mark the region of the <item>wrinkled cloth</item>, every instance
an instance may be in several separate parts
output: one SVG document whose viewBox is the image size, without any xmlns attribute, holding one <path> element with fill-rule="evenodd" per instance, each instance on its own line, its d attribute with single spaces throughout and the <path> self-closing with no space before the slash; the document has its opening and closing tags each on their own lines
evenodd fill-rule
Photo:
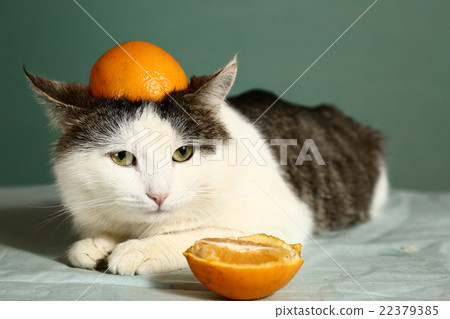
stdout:
<svg viewBox="0 0 450 319">
<path fill-rule="evenodd" d="M 312 237 L 303 242 L 302 255 L 306 262 L 293 280 L 285 287 L 264 300 L 450 300 L 450 193 L 432 193 L 392 190 L 387 204 L 379 215 L 370 221 L 355 227 Z M 185 269 L 167 273 L 144 276 L 121 276 L 70 267 L 65 258 L 65 251 L 75 239 L 70 229 L 70 215 L 61 211 L 56 188 L 51 185 L 23 187 L 0 188 L 0 300 L 221 300 L 221 297 L 211 292 L 199 283 L 189 269 Z"/>
</svg>

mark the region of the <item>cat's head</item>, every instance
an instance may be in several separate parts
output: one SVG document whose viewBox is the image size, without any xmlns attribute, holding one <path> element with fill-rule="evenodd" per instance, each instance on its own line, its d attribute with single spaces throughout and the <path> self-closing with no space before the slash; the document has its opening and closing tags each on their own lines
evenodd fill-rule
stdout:
<svg viewBox="0 0 450 319">
<path fill-rule="evenodd" d="M 226 172 L 222 170 L 223 162 L 203 160 L 217 151 L 211 140 L 226 140 L 230 137 L 226 125 L 221 119 L 221 107 L 236 77 L 237 63 L 234 58 L 227 66 L 212 75 L 191 78 L 189 87 L 183 91 L 172 93 L 159 102 L 147 101 L 132 102 L 125 99 L 92 98 L 87 86 L 81 84 L 52 81 L 35 76 L 25 70 L 27 77 L 40 98 L 47 106 L 48 114 L 53 125 L 61 129 L 62 135 L 56 144 L 54 169 L 64 202 L 81 224 L 87 224 L 102 220 L 106 226 L 118 221 L 128 221 L 134 223 L 157 220 L 163 212 L 168 212 L 164 218 L 171 218 L 171 212 L 179 210 L 190 205 L 200 205 L 214 197 L 214 188 L 220 179 L 226 180 Z"/>
</svg>

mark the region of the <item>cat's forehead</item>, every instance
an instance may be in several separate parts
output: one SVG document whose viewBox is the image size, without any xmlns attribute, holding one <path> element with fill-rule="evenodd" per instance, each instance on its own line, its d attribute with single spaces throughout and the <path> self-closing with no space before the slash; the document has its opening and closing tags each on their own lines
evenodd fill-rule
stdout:
<svg viewBox="0 0 450 319">
<path fill-rule="evenodd" d="M 101 99 L 91 110 L 75 114 L 77 120 L 72 120 L 73 126 L 59 139 L 56 149 L 58 156 L 68 151 L 77 150 L 105 149 L 126 142 L 130 139 L 135 139 L 142 134 L 152 131 L 162 135 L 172 136 L 178 140 L 186 141 L 209 139 L 229 139 L 229 134 L 216 109 L 208 106 L 198 104 L 183 97 L 182 93 L 176 93 L 169 97 L 160 102 L 153 102 L 149 101 L 133 102 L 124 99 L 120 100 Z"/>
<path fill-rule="evenodd" d="M 155 110 L 154 105 L 148 103 L 144 107 L 140 116 L 136 117 L 131 120 L 126 121 L 126 124 L 122 126 L 122 133 L 117 137 L 128 140 L 132 140 L 144 135 L 148 136 L 148 135 L 169 137 L 175 140 L 183 140 L 182 132 L 179 131 L 174 124 L 175 122 L 160 117 Z"/>
</svg>

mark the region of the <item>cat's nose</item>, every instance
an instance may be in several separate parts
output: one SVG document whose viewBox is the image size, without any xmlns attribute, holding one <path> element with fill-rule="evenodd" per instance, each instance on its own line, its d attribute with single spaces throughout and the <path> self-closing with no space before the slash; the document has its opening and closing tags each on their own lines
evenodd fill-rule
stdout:
<svg viewBox="0 0 450 319">
<path fill-rule="evenodd" d="M 148 194 L 147 192 L 147 196 L 151 199 L 159 206 L 161 206 L 166 198 L 170 195 L 166 193 L 154 194 Z"/>
</svg>

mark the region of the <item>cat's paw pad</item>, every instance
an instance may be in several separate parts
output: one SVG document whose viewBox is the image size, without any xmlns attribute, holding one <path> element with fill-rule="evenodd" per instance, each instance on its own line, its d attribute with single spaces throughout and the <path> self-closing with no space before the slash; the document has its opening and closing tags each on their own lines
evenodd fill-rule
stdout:
<svg viewBox="0 0 450 319">
<path fill-rule="evenodd" d="M 75 267 L 90 269 L 95 269 L 111 252 L 115 246 L 115 242 L 107 238 L 99 237 L 94 238 L 88 238 L 78 241 L 72 245 L 68 252 L 68 259 L 71 265 Z"/>
</svg>

